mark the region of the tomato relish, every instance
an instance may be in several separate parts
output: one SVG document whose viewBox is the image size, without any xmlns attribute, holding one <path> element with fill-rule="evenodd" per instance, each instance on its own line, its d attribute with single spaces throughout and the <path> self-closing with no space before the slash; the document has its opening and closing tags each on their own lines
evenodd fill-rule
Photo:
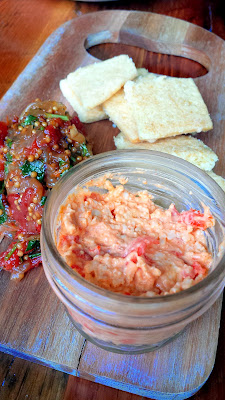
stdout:
<svg viewBox="0 0 225 400">
<path fill-rule="evenodd" d="M 14 117 L 12 121 L 0 122 L 0 240 L 9 235 L 12 239 L 8 248 L 0 254 L 0 269 L 10 271 L 12 279 L 22 279 L 26 271 L 41 264 L 40 242 L 39 237 L 41 228 L 43 208 L 49 191 L 55 184 L 60 177 L 74 165 L 87 158 L 91 155 L 91 148 L 86 142 L 82 125 L 77 117 L 70 117 L 64 105 L 55 101 L 42 101 L 38 99 L 25 109 L 20 118 Z"/>
</svg>

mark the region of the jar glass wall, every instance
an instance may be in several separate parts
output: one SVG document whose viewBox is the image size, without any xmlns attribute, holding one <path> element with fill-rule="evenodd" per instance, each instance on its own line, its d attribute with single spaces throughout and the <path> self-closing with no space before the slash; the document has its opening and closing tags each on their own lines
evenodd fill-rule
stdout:
<svg viewBox="0 0 225 400">
<path fill-rule="evenodd" d="M 65 306 L 74 324 L 83 335 L 94 343 L 108 350 L 119 352 L 136 353 L 152 350 L 164 344 L 181 332 L 184 327 L 206 311 L 215 301 L 223 290 L 225 277 L 224 261 L 225 217 L 225 194 L 215 182 L 204 172 L 187 162 L 172 156 L 163 153 L 141 150 L 113 151 L 95 156 L 72 168 L 53 188 L 47 200 L 44 211 L 41 235 L 41 242 L 43 265 L 47 278 L 56 294 Z M 68 195 L 76 190 L 77 185 L 84 186 L 86 182 L 103 176 L 109 174 L 108 178 L 114 186 L 120 182 L 121 177 L 128 178 L 124 186 L 129 191 L 147 190 L 154 196 L 153 201 L 158 205 L 168 208 L 170 204 L 174 203 L 178 211 L 187 210 L 191 208 L 203 211 L 203 205 L 208 206 L 216 222 L 215 226 L 207 230 L 205 234 L 208 246 L 213 256 L 213 264 L 207 277 L 190 288 L 175 294 L 155 297 L 142 297 L 128 296 L 111 292 L 96 286 L 87 281 L 67 265 L 57 250 L 55 242 L 57 231 L 57 218 L 60 206 L 64 203 Z"/>
</svg>

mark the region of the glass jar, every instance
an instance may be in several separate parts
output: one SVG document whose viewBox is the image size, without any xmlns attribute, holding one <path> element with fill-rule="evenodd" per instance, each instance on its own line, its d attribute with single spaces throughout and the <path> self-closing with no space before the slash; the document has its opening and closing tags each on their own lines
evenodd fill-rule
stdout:
<svg viewBox="0 0 225 400">
<path fill-rule="evenodd" d="M 124 353 L 139 353 L 156 349 L 169 341 L 182 331 L 187 325 L 205 312 L 215 301 L 223 290 L 225 278 L 224 260 L 225 216 L 225 194 L 221 189 L 207 174 L 191 164 L 178 158 L 160 152 L 141 150 L 123 150 L 103 153 L 78 164 L 62 177 L 52 190 L 45 205 L 41 233 L 41 243 L 43 266 L 48 280 L 53 290 L 64 305 L 75 326 L 82 335 L 95 344 L 107 350 Z M 183 291 L 170 295 L 154 297 L 142 297 L 128 296 L 111 292 L 96 286 L 82 278 L 77 272 L 68 266 L 58 252 L 55 243 L 58 211 L 60 207 L 65 201 L 69 193 L 74 192 L 77 185 L 84 186 L 86 182 L 103 176 L 107 173 L 112 174 L 110 179 L 113 185 L 118 184 L 121 177 L 129 178 L 124 187 L 129 191 L 147 190 L 154 196 L 153 201 L 160 206 L 168 208 L 170 204 L 174 203 L 178 211 L 187 210 L 191 208 L 203 211 L 203 204 L 209 207 L 216 221 L 216 225 L 205 232 L 208 246 L 213 256 L 213 265 L 208 276 L 195 285 Z"/>
</svg>

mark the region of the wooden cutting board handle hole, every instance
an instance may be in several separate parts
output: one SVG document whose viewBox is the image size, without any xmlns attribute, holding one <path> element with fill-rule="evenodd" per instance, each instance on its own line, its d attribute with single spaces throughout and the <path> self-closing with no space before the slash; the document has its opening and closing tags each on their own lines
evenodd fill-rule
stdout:
<svg viewBox="0 0 225 400">
<path fill-rule="evenodd" d="M 128 54 L 133 60 L 137 67 L 142 67 L 147 68 L 150 72 L 177 77 L 188 77 L 195 78 L 206 75 L 209 71 L 211 64 L 209 57 L 203 52 L 196 49 L 194 47 L 184 46 L 179 50 L 177 44 L 171 44 L 168 48 L 168 43 L 164 44 L 160 42 L 149 40 L 151 39 L 132 35 L 132 41 L 129 34 L 124 35 L 120 32 L 106 30 L 88 35 L 84 43 L 86 51 L 98 60 L 104 60 L 122 54 Z M 164 51 L 160 51 L 160 49 L 164 49 Z M 124 38 L 121 40 L 121 35 Z"/>
<path fill-rule="evenodd" d="M 189 78 L 187 77 L 195 78 L 206 75 L 209 71 L 199 63 L 190 59 L 178 56 L 163 54 L 145 50 L 145 49 L 123 44 L 113 43 L 105 43 L 103 44 L 96 45 L 87 49 L 87 52 L 97 59 L 103 61 L 109 58 L 123 54 L 128 54 L 132 58 L 135 63 L 136 67 L 141 68 L 145 68 L 149 70 L 149 72 L 176 77 Z"/>
</svg>

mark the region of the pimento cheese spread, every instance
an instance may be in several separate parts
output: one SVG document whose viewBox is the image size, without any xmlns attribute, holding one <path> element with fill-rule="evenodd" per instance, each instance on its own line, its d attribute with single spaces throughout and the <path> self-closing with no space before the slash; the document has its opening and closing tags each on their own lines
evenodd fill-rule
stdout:
<svg viewBox="0 0 225 400">
<path fill-rule="evenodd" d="M 168 209 L 164 209 L 154 204 L 152 197 L 147 191 L 131 193 L 126 190 L 123 185 L 113 186 L 110 181 L 106 180 L 104 186 L 108 190 L 105 194 L 87 189 L 81 189 L 76 193 L 69 195 L 65 204 L 61 206 L 59 214 L 59 226 L 57 234 L 57 247 L 67 264 L 88 281 L 105 289 L 126 295 L 143 296 L 154 296 L 172 294 L 188 288 L 200 281 L 206 276 L 212 263 L 212 256 L 207 247 L 204 231 L 214 225 L 214 220 L 208 208 L 204 206 L 204 213 L 194 210 L 190 210 L 179 213 L 172 203 Z"/>
</svg>

